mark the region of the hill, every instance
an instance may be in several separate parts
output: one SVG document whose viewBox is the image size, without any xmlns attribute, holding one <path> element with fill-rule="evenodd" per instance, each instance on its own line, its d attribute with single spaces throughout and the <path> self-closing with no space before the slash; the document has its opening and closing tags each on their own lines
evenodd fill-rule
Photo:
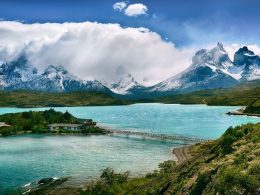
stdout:
<svg viewBox="0 0 260 195">
<path fill-rule="evenodd" d="M 46 93 L 42 92 L 24 91 L 0 91 L 0 107 L 42 107 L 77 106 L 90 106 L 95 105 L 99 106 L 106 105 L 122 105 L 129 104 L 129 101 L 123 100 L 118 99 L 106 94 L 95 92 L 80 92 L 58 93 Z"/>
<path fill-rule="evenodd" d="M 260 98 L 260 80 L 255 80 L 257 81 L 245 82 L 240 84 L 235 87 L 224 89 L 220 89 L 204 90 L 185 94 L 181 94 L 170 96 L 159 98 L 155 100 L 158 102 L 166 103 L 187 104 L 197 104 L 218 105 L 241 106 L 246 106 L 252 104 L 252 102 L 258 102 Z"/>
</svg>

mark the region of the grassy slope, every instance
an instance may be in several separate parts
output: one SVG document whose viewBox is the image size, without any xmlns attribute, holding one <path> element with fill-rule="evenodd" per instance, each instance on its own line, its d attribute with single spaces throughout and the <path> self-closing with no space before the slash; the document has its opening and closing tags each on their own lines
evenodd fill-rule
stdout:
<svg viewBox="0 0 260 195">
<path fill-rule="evenodd" d="M 128 104 L 128 101 L 122 100 L 117 99 L 105 94 L 93 92 L 84 92 L 62 93 L 43 93 L 39 92 L 19 91 L 0 91 L 0 107 L 8 106 L 9 107 L 37 107 L 60 106 L 78 106 L 101 105 L 115 105 Z"/>
<path fill-rule="evenodd" d="M 246 108 L 244 112 L 247 113 L 251 113 L 260 114 L 260 98 L 257 99 L 249 104 Z"/>
<path fill-rule="evenodd" d="M 163 97 L 156 100 L 163 103 L 171 103 L 192 104 L 202 104 L 206 103 L 209 105 L 248 105 L 252 102 L 258 99 L 259 101 L 260 97 L 260 82 L 259 80 L 257 81 L 243 83 L 233 88 L 226 89 L 222 89 L 206 90 L 194 92 L 186 94 L 174 95 L 175 96 Z"/>
<path fill-rule="evenodd" d="M 189 152 L 192 156 L 189 160 L 177 164 L 172 161 L 167 161 L 159 165 L 160 170 L 143 177 L 128 179 L 128 173 L 117 174 L 108 169 L 102 173 L 100 180 L 87 186 L 83 189 L 61 188 L 48 188 L 40 192 L 36 191 L 31 194 L 43 194 L 47 192 L 54 195 L 69 194 L 93 195 L 104 194 L 173 194 L 182 195 L 189 194 L 193 195 L 202 194 L 206 195 L 215 194 L 221 195 L 228 194 L 260 194 L 260 123 L 257 124 L 250 124 L 228 129 L 219 139 L 215 141 L 197 144 L 189 147 Z"/>
<path fill-rule="evenodd" d="M 119 184 L 117 183 L 111 185 L 105 184 L 101 187 L 99 185 L 98 190 L 103 190 L 103 194 L 110 192 L 113 194 L 181 194 L 179 195 L 188 194 L 260 194 L 260 123 L 254 125 L 250 124 L 239 127 L 228 129 L 222 137 L 215 141 L 203 143 L 191 146 L 189 150 L 192 156 L 190 160 L 180 164 L 176 164 L 170 161 L 165 162 L 160 165 L 161 169 L 159 173 L 151 174 L 145 178 L 136 178 Z M 97 194 L 94 186 L 91 190 L 83 192 L 81 194 Z"/>
</svg>

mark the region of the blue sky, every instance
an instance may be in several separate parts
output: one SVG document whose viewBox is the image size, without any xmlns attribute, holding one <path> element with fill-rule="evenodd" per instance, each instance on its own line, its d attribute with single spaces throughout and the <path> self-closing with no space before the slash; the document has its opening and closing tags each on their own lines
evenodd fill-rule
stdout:
<svg viewBox="0 0 260 195">
<path fill-rule="evenodd" d="M 118 0 L 0 0 L 0 48 L 0 63 L 12 61 L 21 55 L 26 55 L 30 65 L 42 70 L 49 65 L 61 65 L 74 75 L 85 80 L 91 80 L 95 79 L 111 82 L 122 74 L 132 74 L 139 83 L 149 86 L 176 75 L 192 64 L 192 56 L 200 49 L 204 48 L 209 49 L 215 46 L 218 42 L 222 42 L 231 59 L 239 48 L 246 45 L 257 54 L 260 54 L 260 10 L 260 0 L 155 0 L 128 0 L 124 1 Z"/>
<path fill-rule="evenodd" d="M 256 0 L 220 0 L 216 1 L 208 0 L 152 0 L 126 1 L 128 4 L 141 3 L 147 6 L 148 10 L 146 15 L 141 15 L 137 17 L 129 17 L 120 12 L 116 11 L 111 7 L 118 1 L 112 0 L 21 0 L 0 0 L 0 17 L 4 20 L 18 20 L 27 23 L 33 23 L 38 22 L 42 23 L 49 22 L 71 22 L 94 21 L 102 23 L 118 23 L 124 27 L 146 27 L 158 33 L 165 39 L 172 41 L 178 47 L 184 47 L 190 45 L 202 45 L 213 44 L 219 41 L 226 43 L 255 44 L 260 44 L 259 36 L 260 32 L 260 1 Z"/>
</svg>

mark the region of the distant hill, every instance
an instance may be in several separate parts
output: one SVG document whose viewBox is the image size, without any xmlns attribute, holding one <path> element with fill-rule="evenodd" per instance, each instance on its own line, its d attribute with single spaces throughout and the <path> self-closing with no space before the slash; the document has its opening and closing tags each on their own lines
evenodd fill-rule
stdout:
<svg viewBox="0 0 260 195">
<path fill-rule="evenodd" d="M 104 105 L 122 105 L 129 104 L 129 101 L 123 100 L 118 99 L 106 94 L 95 92 L 81 92 L 59 93 L 45 93 L 41 92 L 23 91 L 0 91 L 0 106 L 3 107 L 42 107 L 75 106 L 88 106 L 95 105 L 99 106 Z"/>
<path fill-rule="evenodd" d="M 197 104 L 218 105 L 222 105 L 245 106 L 249 105 L 253 102 L 258 102 L 260 98 L 260 80 L 256 80 L 256 81 L 245 82 L 238 85 L 234 87 L 225 89 L 215 89 L 198 91 L 185 94 L 181 94 L 164 97 L 156 99 L 157 102 L 167 103 L 184 104 Z"/>
</svg>

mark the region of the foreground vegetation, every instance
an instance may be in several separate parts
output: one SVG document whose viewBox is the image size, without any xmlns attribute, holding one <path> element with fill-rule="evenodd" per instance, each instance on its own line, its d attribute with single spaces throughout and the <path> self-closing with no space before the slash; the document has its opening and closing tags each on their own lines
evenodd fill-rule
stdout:
<svg viewBox="0 0 260 195">
<path fill-rule="evenodd" d="M 0 91 L 0 107 L 53 107 L 76 106 L 90 106 L 97 105 L 95 106 L 108 105 L 122 105 L 129 104 L 129 101 L 125 100 L 121 100 L 105 94 L 94 92 L 82 92 L 60 93 L 45 93 L 41 92 L 23 91 Z"/>
<path fill-rule="evenodd" d="M 260 193 L 260 123 L 254 125 L 250 124 L 236 127 L 234 128 L 230 127 L 219 139 L 215 141 L 197 144 L 189 147 L 189 152 L 192 156 L 189 160 L 179 163 L 172 161 L 167 161 L 161 164 L 158 171 L 148 174 L 144 177 L 133 178 L 129 178 L 129 173 L 127 172 L 121 174 L 115 173 L 112 169 L 108 168 L 104 170 L 99 180 L 89 184 L 85 187 L 76 189 L 67 188 L 45 189 L 42 193 L 57 194 L 83 194 L 81 195 L 115 194 L 190 194 L 194 195 L 199 194 L 217 194 L 221 195 L 228 194 L 250 194 L 254 195 Z M 37 193 L 36 189 L 32 194 Z"/>
<path fill-rule="evenodd" d="M 253 81 L 241 84 L 235 87 L 226 89 L 218 89 L 198 91 L 186 94 L 181 94 L 165 97 L 160 98 L 155 101 L 165 103 L 189 104 L 203 104 L 212 105 L 235 106 L 248 106 L 248 108 L 244 111 L 248 113 L 253 113 L 260 114 L 260 82 L 259 80 Z"/>
<path fill-rule="evenodd" d="M 55 123 L 81 124 L 83 122 L 82 119 L 79 119 L 75 117 L 68 112 L 62 113 L 63 112 L 58 112 L 53 109 L 48 110 L 36 112 L 36 111 L 23 112 L 19 113 L 9 113 L 1 115 L 0 116 L 0 122 L 4 122 L 9 125 L 11 126 L 9 127 L 0 127 L 0 134 L 4 136 L 17 134 L 20 133 L 49 133 L 50 131 L 47 126 L 47 125 Z M 103 130 L 97 127 L 89 126 L 91 127 L 86 127 L 80 130 L 79 132 L 71 130 L 66 130 L 60 129 L 53 131 L 50 132 L 52 133 L 59 133 L 57 134 L 66 133 L 101 133 L 104 131 Z"/>
</svg>

